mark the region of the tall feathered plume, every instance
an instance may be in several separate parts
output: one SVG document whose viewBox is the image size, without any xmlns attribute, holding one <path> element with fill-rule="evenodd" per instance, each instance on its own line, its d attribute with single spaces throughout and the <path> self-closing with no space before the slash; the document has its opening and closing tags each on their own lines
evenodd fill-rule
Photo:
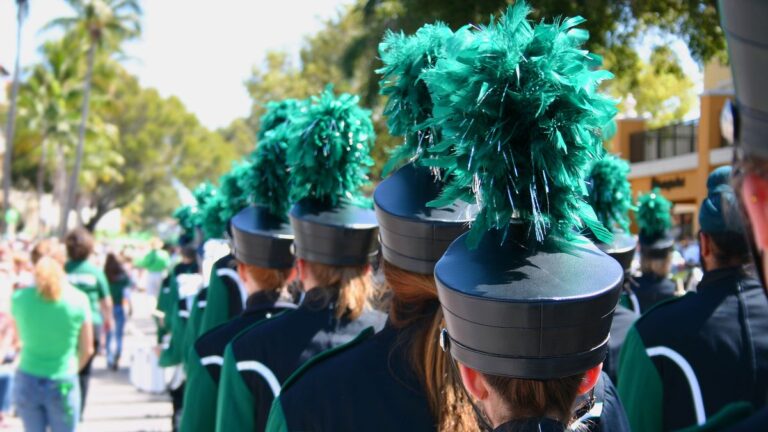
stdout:
<svg viewBox="0 0 768 432">
<path fill-rule="evenodd" d="M 192 192 L 197 204 L 198 211 L 195 214 L 195 226 L 202 226 L 203 220 L 203 210 L 205 207 L 207 202 L 215 196 L 218 192 L 216 187 L 210 181 L 204 181 L 197 186 Z"/>
<path fill-rule="evenodd" d="M 279 102 L 270 102 L 267 106 L 267 111 L 261 119 L 261 127 L 257 147 L 252 156 L 253 162 L 252 168 L 242 176 L 239 183 L 242 188 L 249 191 L 252 202 L 268 207 L 274 216 L 282 218 L 286 217 L 291 202 L 289 198 L 289 175 L 286 157 L 289 137 L 289 125 L 292 119 L 305 110 L 307 105 L 306 101 L 300 101 L 292 99 L 287 99 Z"/>
<path fill-rule="evenodd" d="M 188 236 L 193 235 L 196 225 L 198 208 L 196 206 L 188 205 L 183 205 L 174 210 L 173 216 L 177 221 L 183 232 L 182 234 Z"/>
<path fill-rule="evenodd" d="M 404 137 L 403 143 L 394 150 L 383 170 L 384 175 L 405 162 L 416 159 L 422 155 L 427 147 L 432 146 L 436 140 L 437 129 L 428 123 L 432 116 L 433 103 L 428 89 L 422 78 L 423 71 L 433 68 L 439 58 L 444 57 L 446 46 L 453 33 L 444 23 L 423 25 L 415 34 L 408 36 L 388 30 L 378 49 L 384 66 L 376 71 L 383 76 L 379 83 L 381 88 L 380 93 L 388 98 L 383 113 L 387 118 L 387 124 L 391 135 Z"/>
<path fill-rule="evenodd" d="M 368 172 L 373 163 L 370 153 L 375 141 L 375 137 L 369 111 L 358 106 L 359 97 L 348 94 L 335 95 L 330 85 L 318 96 L 312 97 L 311 105 L 290 123 L 288 134 L 290 138 L 287 160 L 291 171 L 290 184 L 290 197 L 293 202 L 306 198 L 313 198 L 335 206 L 343 199 L 361 205 L 366 203 L 360 192 L 361 187 L 368 184 Z"/>
<path fill-rule="evenodd" d="M 598 220 L 593 210 L 584 199 L 588 193 L 585 178 L 590 165 L 602 152 L 602 130 L 609 125 L 616 112 L 615 102 L 597 92 L 600 82 L 613 76 L 610 72 L 599 69 L 601 58 L 584 50 L 582 46 L 589 36 L 586 31 L 576 28 L 585 19 L 578 17 L 533 25 L 526 19 L 531 9 L 524 1 L 519 1 L 487 26 L 472 31 L 472 37 L 463 39 L 447 50 L 447 55 L 422 76 L 432 94 L 434 122 L 442 125 L 441 143 L 435 147 L 440 152 L 449 147 L 451 155 L 438 157 L 430 162 L 433 166 L 447 169 L 450 177 L 443 195 L 431 205 L 444 206 L 460 198 L 478 204 L 482 208 L 470 232 L 469 243 L 475 245 L 487 229 L 506 230 L 513 219 L 529 224 L 532 239 L 542 242 L 550 233 L 570 240 L 584 224 L 602 241 L 610 242 L 613 236 Z"/>
<path fill-rule="evenodd" d="M 593 163 L 589 176 L 589 201 L 599 220 L 604 226 L 610 229 L 617 226 L 629 233 L 630 222 L 628 212 L 633 209 L 631 187 L 627 177 L 630 171 L 628 163 L 622 159 L 607 153 L 605 157 Z"/>
<path fill-rule="evenodd" d="M 641 235 L 648 238 L 661 237 L 672 227 L 671 213 L 672 203 L 663 196 L 658 188 L 656 188 L 649 193 L 641 195 L 638 199 L 637 210 L 636 216 Z"/>
<path fill-rule="evenodd" d="M 220 177 L 218 188 L 213 196 L 207 199 L 202 208 L 202 218 L 203 216 L 202 228 L 206 238 L 222 238 L 226 232 L 228 224 L 231 218 L 241 210 L 248 205 L 249 193 L 240 186 L 239 181 L 247 173 L 253 169 L 251 161 L 247 160 L 233 163 L 232 169 Z"/>
</svg>

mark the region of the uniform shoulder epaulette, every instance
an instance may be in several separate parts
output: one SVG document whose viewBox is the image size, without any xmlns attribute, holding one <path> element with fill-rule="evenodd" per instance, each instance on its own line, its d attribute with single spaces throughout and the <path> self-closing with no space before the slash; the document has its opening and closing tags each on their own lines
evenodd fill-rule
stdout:
<svg viewBox="0 0 768 432">
<path fill-rule="evenodd" d="M 639 322 L 641 320 L 653 311 L 658 309 L 680 301 L 683 299 L 697 294 L 694 292 L 690 291 L 683 294 L 685 295 L 670 298 L 662 300 L 655 304 L 649 309 L 643 313 L 638 319 Z"/>
<path fill-rule="evenodd" d="M 373 327 L 367 327 L 355 337 L 355 338 L 348 342 L 322 352 L 314 356 L 301 366 L 288 377 L 282 387 L 283 391 L 289 387 L 307 371 L 325 360 L 348 350 L 358 345 L 373 336 L 375 332 Z"/>
</svg>

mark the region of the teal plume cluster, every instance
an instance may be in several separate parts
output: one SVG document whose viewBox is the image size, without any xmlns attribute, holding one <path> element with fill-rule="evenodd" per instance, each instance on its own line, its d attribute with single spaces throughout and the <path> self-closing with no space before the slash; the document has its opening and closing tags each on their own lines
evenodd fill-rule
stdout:
<svg viewBox="0 0 768 432">
<path fill-rule="evenodd" d="M 370 154 L 375 138 L 370 112 L 359 107 L 359 97 L 348 94 L 335 94 L 329 85 L 322 93 L 310 99 L 302 100 L 289 99 L 269 102 L 261 119 L 257 147 L 250 157 L 234 164 L 231 170 L 220 177 L 218 187 L 209 182 L 202 182 L 193 192 L 197 205 L 180 207 L 173 213 L 185 233 L 191 233 L 200 227 L 206 239 L 223 237 L 231 218 L 244 208 L 251 204 L 267 207 L 275 217 L 286 218 L 291 205 L 297 200 L 310 198 L 336 205 L 343 200 L 358 205 L 368 205 L 360 189 L 368 183 L 368 171 L 373 162 Z"/>
<path fill-rule="evenodd" d="M 592 165 L 589 176 L 589 202 L 594 210 L 599 221 L 608 229 L 612 229 L 616 226 L 629 233 L 629 211 L 633 210 L 631 186 L 627 178 L 630 171 L 629 164 L 622 159 L 607 153 L 602 159 L 595 161 Z"/>
<path fill-rule="evenodd" d="M 433 66 L 422 68 L 420 77 L 412 78 L 410 71 L 404 82 L 426 83 L 430 97 L 421 96 L 413 102 L 406 97 L 409 93 L 400 89 L 385 90 L 395 99 L 388 102 L 391 113 L 401 117 L 390 121 L 398 135 L 418 134 L 425 124 L 408 118 L 417 112 L 424 119 L 427 107 L 432 104 L 432 118 L 427 124 L 440 125 L 439 139 L 426 149 L 429 154 L 422 162 L 447 173 L 447 184 L 441 196 L 430 204 L 436 207 L 446 206 L 459 199 L 480 205 L 480 211 L 467 239 L 471 245 L 477 244 L 484 232 L 494 229 L 506 231 L 513 220 L 528 224 L 531 239 L 541 243 L 551 234 L 566 239 L 575 239 L 578 231 L 586 226 L 602 241 L 610 243 L 613 234 L 604 227 L 587 201 L 588 189 L 585 179 L 592 162 L 602 156 L 604 131 L 610 128 L 617 110 L 615 101 L 598 92 L 599 83 L 612 77 L 612 73 L 600 69 L 602 58 L 583 49 L 589 33 L 576 27 L 585 21 L 580 17 L 533 24 L 527 18 L 532 9 L 523 1 L 518 1 L 499 17 L 482 27 L 468 26 L 458 30 L 446 42 Z M 387 65 L 384 71 L 407 71 L 410 64 Z M 398 41 L 408 51 L 401 56 L 407 60 L 420 50 Z M 432 51 L 428 42 L 421 42 L 421 52 Z M 404 151 L 407 155 L 414 146 L 406 141 Z M 402 114 L 396 107 L 410 106 Z M 392 42 L 384 48 L 397 46 Z M 386 52 L 394 59 L 396 53 Z"/>
<path fill-rule="evenodd" d="M 307 102 L 293 99 L 286 99 L 278 102 L 271 102 L 266 105 L 266 113 L 261 117 L 258 144 L 252 156 L 253 162 L 252 168 L 240 178 L 240 185 L 251 193 L 250 198 L 253 203 L 267 207 L 274 216 L 281 218 L 285 218 L 291 203 L 289 199 L 289 173 L 287 163 L 287 152 L 289 140 L 289 129 L 290 121 L 306 109 Z"/>
<path fill-rule="evenodd" d="M 403 143 L 394 150 L 383 170 L 384 176 L 403 163 L 416 159 L 424 155 L 426 148 L 430 147 L 438 140 L 437 129 L 431 122 L 433 106 L 431 94 L 422 78 L 424 71 L 433 68 L 439 59 L 445 56 L 445 52 L 448 41 L 453 37 L 453 33 L 443 22 L 423 26 L 411 36 L 407 36 L 401 32 L 388 31 L 377 49 L 384 66 L 376 71 L 383 76 L 380 81 L 381 93 L 387 100 L 383 113 L 387 118 L 387 125 L 391 135 L 403 137 Z"/>
<path fill-rule="evenodd" d="M 369 183 L 368 172 L 374 161 L 370 155 L 375 139 L 375 135 L 369 111 L 359 107 L 359 97 L 344 93 L 336 95 L 330 85 L 320 95 L 312 97 L 309 106 L 289 122 L 288 130 L 289 139 L 287 161 L 290 172 L 290 200 L 294 202 L 307 198 L 314 199 L 335 206 L 343 200 L 358 205 L 368 205 L 362 194 L 361 188 Z"/>
<path fill-rule="evenodd" d="M 636 217 L 641 237 L 652 238 L 661 237 L 672 227 L 671 214 L 672 203 L 663 196 L 657 187 L 650 192 L 639 196 L 637 207 Z"/>
</svg>

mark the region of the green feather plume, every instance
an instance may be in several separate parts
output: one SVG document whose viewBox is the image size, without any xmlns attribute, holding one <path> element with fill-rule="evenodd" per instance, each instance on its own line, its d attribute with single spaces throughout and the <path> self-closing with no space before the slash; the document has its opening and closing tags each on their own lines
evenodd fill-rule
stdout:
<svg viewBox="0 0 768 432">
<path fill-rule="evenodd" d="M 672 205 L 670 201 L 663 196 L 658 188 L 654 188 L 652 192 L 641 195 L 638 199 L 636 218 L 642 236 L 650 238 L 659 237 L 664 235 L 666 231 L 672 227 L 671 212 Z"/>
<path fill-rule="evenodd" d="M 207 202 L 215 196 L 218 192 L 215 186 L 210 181 L 206 181 L 199 184 L 192 192 L 197 204 L 196 206 L 198 210 L 195 214 L 194 224 L 197 228 L 203 226 L 204 212 Z"/>
<path fill-rule="evenodd" d="M 196 206 L 187 205 L 183 205 L 174 210 L 173 216 L 177 221 L 183 232 L 186 234 L 192 233 L 196 227 L 197 214 L 198 210 Z"/>
<path fill-rule="evenodd" d="M 431 146 L 436 139 L 436 129 L 427 123 L 432 117 L 433 102 L 428 89 L 422 78 L 423 71 L 433 68 L 439 58 L 445 57 L 445 46 L 454 33 L 443 23 L 423 25 L 415 34 L 410 36 L 388 30 L 378 49 L 384 66 L 376 71 L 383 76 L 380 81 L 380 93 L 388 98 L 383 113 L 387 118 L 387 125 L 391 135 L 404 137 L 403 143 L 394 150 L 382 173 L 386 176 L 391 170 L 406 162 L 420 157 L 426 147 Z"/>
<path fill-rule="evenodd" d="M 290 191 L 289 182 L 290 177 L 286 157 L 290 131 L 289 126 L 292 120 L 306 109 L 309 104 L 305 101 L 290 100 L 278 102 L 271 102 L 268 109 L 279 111 L 280 123 L 273 121 L 268 122 L 274 126 L 263 133 L 252 156 L 253 162 L 250 170 L 246 171 L 239 181 L 241 187 L 249 192 L 251 201 L 257 204 L 268 207 L 275 217 L 286 218 L 291 203 L 289 196 Z M 269 112 L 264 116 L 274 119 L 279 115 Z"/>
<path fill-rule="evenodd" d="M 631 184 L 626 178 L 630 171 L 629 164 L 622 159 L 607 153 L 604 158 L 594 162 L 589 175 L 589 202 L 601 223 L 609 229 L 618 226 L 626 232 L 629 232 L 629 220 L 628 211 L 635 209 L 632 205 Z"/>
<path fill-rule="evenodd" d="M 470 231 L 469 245 L 476 245 L 485 231 L 492 229 L 506 230 L 513 219 L 529 224 L 535 240 L 542 243 L 550 233 L 571 241 L 578 229 L 587 226 L 601 241 L 612 242 L 612 233 L 600 224 L 593 210 L 584 199 L 588 193 L 585 178 L 590 165 L 602 152 L 602 130 L 608 126 L 617 112 L 615 101 L 597 92 L 600 82 L 613 76 L 610 72 L 599 69 L 601 58 L 582 49 L 589 33 L 575 27 L 585 21 L 580 17 L 533 25 L 526 19 L 531 9 L 524 1 L 518 1 L 488 26 L 465 31 L 471 36 L 460 37 L 434 67 L 424 72 L 423 77 L 432 95 L 434 122 L 442 125 L 441 140 L 434 148 L 438 152 L 450 151 L 450 156 L 440 156 L 427 162 L 433 166 L 448 169 L 449 181 L 441 197 L 430 205 L 440 207 L 461 199 L 479 204 L 481 209 Z"/>
<path fill-rule="evenodd" d="M 293 99 L 286 99 L 279 101 L 271 101 L 266 104 L 266 112 L 260 117 L 259 130 L 257 134 L 257 138 L 259 142 L 263 140 L 268 132 L 273 129 L 282 124 L 304 106 L 306 102 Z"/>
<path fill-rule="evenodd" d="M 369 183 L 368 172 L 373 163 L 370 153 L 375 141 L 375 136 L 369 110 L 362 109 L 358 104 L 359 97 L 348 94 L 335 95 L 330 85 L 318 96 L 312 97 L 312 103 L 307 109 L 290 122 L 288 133 L 290 139 L 287 156 L 288 165 L 291 172 L 290 181 L 290 198 L 293 202 L 309 197 L 335 205 L 344 199 L 359 205 L 367 204 L 360 191 L 361 187 Z"/>
<path fill-rule="evenodd" d="M 201 210 L 201 228 L 206 239 L 218 238 L 222 238 L 226 230 L 226 225 L 228 221 L 226 217 L 227 209 L 227 200 L 222 194 L 216 193 L 206 201 Z"/>
<path fill-rule="evenodd" d="M 242 187 L 241 179 L 246 176 L 253 170 L 253 161 L 247 159 L 243 161 L 233 163 L 232 169 L 220 177 L 219 182 L 219 194 L 223 200 L 222 207 L 224 212 L 222 216 L 226 223 L 241 210 L 248 205 L 250 195 L 249 191 Z"/>
</svg>

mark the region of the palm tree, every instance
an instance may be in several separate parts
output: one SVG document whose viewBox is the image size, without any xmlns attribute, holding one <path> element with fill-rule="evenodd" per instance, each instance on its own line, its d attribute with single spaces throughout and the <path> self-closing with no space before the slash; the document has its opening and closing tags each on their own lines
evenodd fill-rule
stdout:
<svg viewBox="0 0 768 432">
<path fill-rule="evenodd" d="M 64 150 L 76 142 L 75 132 L 78 120 L 75 108 L 80 101 L 81 88 L 78 84 L 81 76 L 79 64 L 71 55 L 72 48 L 76 48 L 71 38 L 48 42 L 42 47 L 43 61 L 32 69 L 28 81 L 20 88 L 19 103 L 19 119 L 31 129 L 38 131 L 40 138 L 40 159 L 37 173 L 36 186 L 38 209 L 42 208 L 42 197 L 48 169 L 48 155 L 50 147 L 54 147 L 56 157 L 55 161 L 54 194 L 57 202 L 63 202 L 64 192 L 63 186 L 66 181 L 66 162 L 64 158 Z M 43 232 L 43 214 L 39 209 L 38 234 Z"/>
<path fill-rule="evenodd" d="M 10 102 L 6 130 L 6 148 L 3 163 L 3 210 L 5 211 L 10 208 L 11 173 L 16 111 L 16 105 L 20 80 L 20 57 L 23 21 L 28 12 L 29 6 L 29 0 L 16 0 L 17 10 L 17 28 L 16 53 Z"/>
<path fill-rule="evenodd" d="M 87 68 L 83 86 L 83 97 L 81 111 L 81 117 L 74 166 L 69 179 L 65 201 L 62 211 L 60 225 L 60 233 L 63 237 L 66 231 L 69 213 L 74 208 L 80 170 L 82 162 L 87 125 L 91 89 L 95 59 L 97 51 L 106 50 L 112 52 L 119 51 L 122 42 L 139 36 L 141 29 L 140 19 L 141 9 L 137 0 L 66 0 L 75 12 L 74 16 L 57 19 L 48 24 L 48 28 L 54 27 L 61 28 L 69 32 L 74 32 L 83 36 L 87 45 Z"/>
</svg>

